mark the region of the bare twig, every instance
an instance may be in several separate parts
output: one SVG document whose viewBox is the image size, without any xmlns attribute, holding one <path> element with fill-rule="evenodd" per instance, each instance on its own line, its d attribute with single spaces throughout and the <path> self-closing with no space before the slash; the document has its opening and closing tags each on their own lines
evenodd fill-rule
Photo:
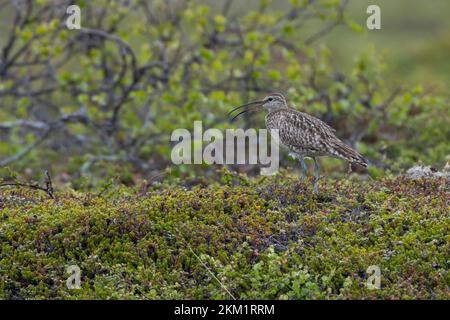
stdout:
<svg viewBox="0 0 450 320">
<path fill-rule="evenodd" d="M 45 173 L 46 177 L 46 181 L 45 181 L 47 193 L 53 200 L 54 197 L 54 190 L 52 180 L 50 174 L 48 170 L 46 170 Z"/>
<path fill-rule="evenodd" d="M 54 199 L 54 190 L 49 172 L 47 170 L 45 173 L 46 177 L 46 181 L 45 182 L 46 186 L 42 187 L 38 184 L 23 183 L 17 181 L 0 183 L 0 187 L 20 187 L 27 188 L 35 190 L 43 191 L 44 192 L 52 199 Z"/>
</svg>

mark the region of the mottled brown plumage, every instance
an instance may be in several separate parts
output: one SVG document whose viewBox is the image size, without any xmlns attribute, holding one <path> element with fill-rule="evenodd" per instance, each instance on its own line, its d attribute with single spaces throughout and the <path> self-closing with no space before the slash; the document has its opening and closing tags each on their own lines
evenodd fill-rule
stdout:
<svg viewBox="0 0 450 320">
<path fill-rule="evenodd" d="M 329 156 L 339 158 L 367 167 L 367 161 L 356 151 L 335 136 L 335 130 L 319 119 L 307 114 L 288 108 L 271 111 L 266 117 L 266 123 L 267 129 L 278 129 L 281 143 L 289 149 L 299 155 L 306 157 Z"/>
<path fill-rule="evenodd" d="M 295 157 L 299 159 L 302 169 L 304 178 L 306 174 L 306 165 L 304 161 L 304 157 L 312 157 L 315 163 L 315 185 L 314 192 L 318 192 L 319 169 L 316 157 L 323 156 L 329 156 L 342 159 L 367 168 L 368 163 L 366 159 L 355 150 L 340 140 L 335 134 L 335 130 L 321 120 L 303 112 L 299 112 L 288 107 L 286 100 L 283 95 L 277 93 L 269 95 L 262 100 L 253 102 L 232 110 L 234 111 L 243 107 L 255 105 L 261 106 L 269 111 L 266 117 L 266 127 L 270 130 L 279 129 L 279 136 L 281 144 L 291 151 Z M 240 112 L 237 116 L 247 111 L 256 110 L 249 107 L 245 110 Z"/>
</svg>

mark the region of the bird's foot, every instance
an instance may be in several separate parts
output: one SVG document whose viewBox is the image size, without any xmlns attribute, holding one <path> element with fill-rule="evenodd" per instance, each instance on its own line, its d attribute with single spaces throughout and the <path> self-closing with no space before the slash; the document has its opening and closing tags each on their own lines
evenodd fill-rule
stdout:
<svg viewBox="0 0 450 320">
<path fill-rule="evenodd" d="M 302 183 L 305 182 L 306 178 L 306 173 L 304 172 L 302 172 L 301 177 L 301 179 L 300 179 Z"/>
<path fill-rule="evenodd" d="M 318 190 L 319 188 L 318 183 L 317 181 L 314 185 L 314 194 L 317 196 L 319 194 Z"/>
</svg>

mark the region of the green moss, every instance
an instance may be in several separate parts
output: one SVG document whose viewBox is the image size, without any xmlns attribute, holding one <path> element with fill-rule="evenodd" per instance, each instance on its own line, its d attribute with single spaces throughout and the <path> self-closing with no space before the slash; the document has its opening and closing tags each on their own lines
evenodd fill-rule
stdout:
<svg viewBox="0 0 450 320">
<path fill-rule="evenodd" d="M 221 185 L 188 189 L 180 186 L 156 186 L 145 194 L 131 188 L 118 187 L 98 195 L 71 191 L 56 193 L 56 199 L 47 199 L 43 194 L 21 189 L 0 189 L 0 298 L 127 299 L 135 298 L 152 299 L 228 299 L 232 296 L 243 299 L 280 299 L 415 298 L 424 299 L 449 298 L 449 249 L 448 182 L 441 180 L 425 180 L 415 181 L 399 178 L 362 182 L 344 180 L 323 182 L 320 197 L 313 196 L 310 184 L 305 185 L 294 178 L 272 177 L 257 181 L 239 177 L 225 176 Z M 70 290 L 66 286 L 66 267 L 77 264 L 81 270 L 81 289 Z M 370 265 L 380 266 L 381 274 L 381 289 L 371 291 L 365 286 L 369 275 L 366 271 Z M 224 290 L 219 281 L 229 290 Z"/>
</svg>

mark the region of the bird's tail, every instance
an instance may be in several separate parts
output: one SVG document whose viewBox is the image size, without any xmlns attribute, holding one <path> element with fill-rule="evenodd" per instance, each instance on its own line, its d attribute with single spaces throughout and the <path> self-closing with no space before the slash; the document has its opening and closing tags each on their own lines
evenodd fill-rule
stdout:
<svg viewBox="0 0 450 320">
<path fill-rule="evenodd" d="M 359 165 L 363 167 L 368 167 L 368 160 L 366 159 L 360 154 L 355 150 L 341 141 L 337 141 L 333 146 L 334 152 L 335 150 L 335 155 L 352 163 Z"/>
</svg>

